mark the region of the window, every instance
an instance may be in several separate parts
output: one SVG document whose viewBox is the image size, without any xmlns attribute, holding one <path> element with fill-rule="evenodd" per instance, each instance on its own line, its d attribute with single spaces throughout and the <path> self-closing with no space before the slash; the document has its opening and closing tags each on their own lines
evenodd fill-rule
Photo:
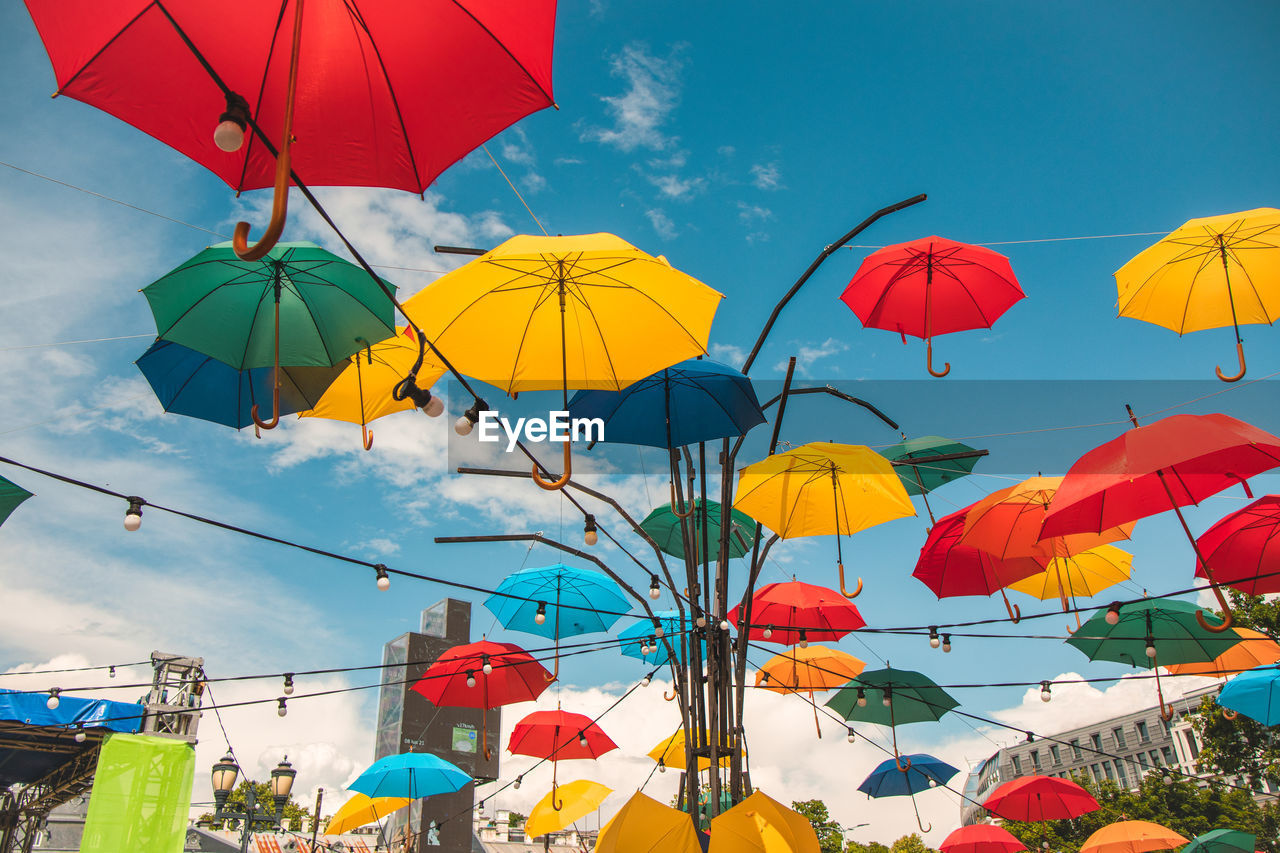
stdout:
<svg viewBox="0 0 1280 853">
<path fill-rule="evenodd" d="M 1078 762 L 1083 760 L 1083 756 L 1080 745 L 1079 739 L 1072 739 L 1070 742 L 1073 754 L 1073 759 Z"/>
<path fill-rule="evenodd" d="M 1136 757 L 1144 773 L 1150 769 L 1150 763 L 1147 754 L 1139 752 Z"/>
<path fill-rule="evenodd" d="M 1161 766 L 1161 761 L 1160 754 L 1155 750 L 1151 750 L 1149 754 L 1151 758 L 1153 768 Z"/>
<path fill-rule="evenodd" d="M 1124 733 L 1122 727 L 1114 727 L 1112 733 L 1116 743 L 1117 749 L 1122 750 L 1126 748 Z"/>
<path fill-rule="evenodd" d="M 1126 763 L 1122 760 L 1117 760 L 1115 764 L 1118 781 L 1121 787 L 1128 788 L 1128 780 L 1124 765 Z"/>
<path fill-rule="evenodd" d="M 1014 755 L 1012 759 L 1015 776 L 1022 776 L 1023 774 L 1022 765 L 1019 756 Z"/>
<path fill-rule="evenodd" d="M 1102 780 L 1102 776 L 1099 765 L 1095 763 L 1091 765 L 1091 770 L 1093 778 L 1095 782 L 1099 782 Z"/>
<path fill-rule="evenodd" d="M 1040 771 L 1040 758 L 1038 750 L 1031 750 L 1030 755 L 1032 766 L 1036 771 Z"/>
<path fill-rule="evenodd" d="M 1101 751 L 1102 749 L 1102 744 L 1100 734 L 1095 733 L 1090 736 L 1091 743 L 1094 750 Z"/>
<path fill-rule="evenodd" d="M 1177 764 L 1175 756 L 1171 747 L 1165 745 L 1161 750 L 1165 766 Z"/>
<path fill-rule="evenodd" d="M 1150 741 L 1150 737 L 1148 727 L 1145 721 L 1137 721 L 1136 725 L 1136 729 L 1139 741 L 1142 743 L 1147 743 Z"/>
<path fill-rule="evenodd" d="M 1108 780 L 1114 781 L 1114 776 L 1110 760 L 1102 763 L 1103 769 Z"/>
<path fill-rule="evenodd" d="M 1062 762 L 1059 746 L 1053 744 L 1050 748 L 1050 752 L 1052 759 L 1053 765 L 1060 765 Z"/>
<path fill-rule="evenodd" d="M 1184 737 L 1188 747 L 1190 756 L 1193 760 L 1198 758 L 1200 753 L 1198 742 L 1192 729 L 1184 731 Z"/>
</svg>

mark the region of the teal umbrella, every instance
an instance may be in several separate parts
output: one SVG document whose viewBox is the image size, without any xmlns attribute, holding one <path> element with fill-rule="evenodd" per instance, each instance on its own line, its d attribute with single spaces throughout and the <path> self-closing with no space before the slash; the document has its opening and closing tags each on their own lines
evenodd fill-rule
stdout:
<svg viewBox="0 0 1280 853">
<path fill-rule="evenodd" d="M 1215 829 L 1195 837 L 1187 846 L 1182 849 L 1181 853 L 1252 853 L 1256 848 L 1256 835 L 1241 831 L 1226 829 Z"/>
<path fill-rule="evenodd" d="M 890 727 L 893 732 L 893 746 L 896 760 L 898 756 L 896 740 L 896 725 L 917 722 L 937 721 L 950 710 L 958 707 L 959 703 L 928 677 L 916 671 L 887 668 L 863 673 L 837 690 L 826 705 L 841 714 L 846 721 L 872 723 Z M 906 770 L 899 761 L 899 769 Z M 906 768 L 912 765 L 908 758 Z"/>
<path fill-rule="evenodd" d="M 16 507 L 34 495 L 4 477 L 0 477 L 0 525 L 6 520 Z"/>
<path fill-rule="evenodd" d="M 933 516 L 926 494 L 942 485 L 971 473 L 977 462 L 986 453 L 956 441 L 937 436 L 923 436 L 918 438 L 908 439 L 884 449 L 880 453 L 891 461 L 908 494 L 921 496 L 932 521 Z M 911 459 L 926 459 L 918 464 L 910 464 Z M 946 459 L 938 459 L 934 457 L 957 457 Z"/>
<path fill-rule="evenodd" d="M 651 511 L 640 525 L 665 553 L 683 559 L 686 552 L 681 519 L 672 509 L 670 503 L 665 503 Z M 697 501 L 693 514 L 686 522 L 691 525 L 695 535 L 700 539 L 702 535 L 704 516 L 706 521 L 709 543 L 707 559 L 713 562 L 718 559 L 721 539 L 721 506 L 717 501 Z M 755 540 L 755 520 L 734 508 L 731 512 L 732 521 L 729 539 L 729 554 L 731 558 L 744 557 Z M 699 547 L 696 562 L 703 562 L 703 548 Z"/>
<path fill-rule="evenodd" d="M 209 247 L 142 290 L 156 320 L 158 337 L 187 347 L 239 370 L 268 367 L 330 367 L 339 365 L 356 352 L 395 335 L 393 304 L 384 291 L 362 269 L 310 243 L 279 243 L 260 261 L 241 261 L 228 243 Z M 254 421 L 263 428 L 275 427 L 279 417 L 278 386 L 273 389 L 273 419 L 264 423 L 254 414 Z"/>
</svg>

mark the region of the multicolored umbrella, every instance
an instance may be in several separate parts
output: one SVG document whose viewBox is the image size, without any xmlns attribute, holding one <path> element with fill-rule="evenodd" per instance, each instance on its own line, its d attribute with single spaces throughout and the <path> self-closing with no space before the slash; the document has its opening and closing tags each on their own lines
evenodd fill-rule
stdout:
<svg viewBox="0 0 1280 853">
<path fill-rule="evenodd" d="M 1014 853 L 1028 848 L 1022 842 L 1006 830 L 999 826 L 984 824 L 976 824 L 960 827 L 949 834 L 938 847 L 940 853 Z"/>
<path fill-rule="evenodd" d="M 740 631 L 747 630 L 749 639 L 767 641 L 785 645 L 806 645 L 811 641 L 835 641 L 866 624 L 856 606 L 834 590 L 794 580 L 768 584 L 756 590 L 751 599 L 751 624 L 744 627 L 739 607 L 734 607 L 726 616 L 726 620 Z"/>
<path fill-rule="evenodd" d="M 940 486 L 971 473 L 977 462 L 988 451 L 979 451 L 962 443 L 937 436 L 924 436 L 904 441 L 879 451 L 892 462 L 908 494 L 921 496 L 932 523 L 934 519 L 928 500 L 928 493 Z M 924 460 L 912 465 L 914 459 Z"/>
<path fill-rule="evenodd" d="M 757 790 L 733 807 L 712 819 L 710 830 L 711 840 L 710 853 L 821 853 L 815 829 L 807 818 Z"/>
<path fill-rule="evenodd" d="M 563 830 L 570 826 L 577 820 L 597 810 L 606 798 L 612 793 L 612 789 L 594 781 L 584 780 L 574 780 L 558 787 L 560 801 L 557 807 L 557 791 L 555 787 L 532 808 L 523 828 L 526 835 L 532 838 Z"/>
<path fill-rule="evenodd" d="M 405 797 L 384 797 L 372 798 L 362 793 L 357 792 L 328 820 L 323 835 L 340 835 L 378 820 L 410 804 L 412 799 Z"/>
<path fill-rule="evenodd" d="M 840 537 L 895 519 L 917 514 L 894 468 L 885 458 L 867 446 L 814 442 L 769 457 L 740 470 L 734 506 L 785 539 L 819 535 L 836 535 L 841 594 L 851 598 L 861 593 L 861 578 L 853 594 L 845 589 Z"/>
<path fill-rule="evenodd" d="M 413 800 L 438 794 L 456 792 L 472 781 L 472 777 L 451 763 L 430 753 L 416 753 L 410 752 L 386 757 L 375 762 L 365 769 L 348 788 L 373 798 L 395 797 Z"/>
<path fill-rule="evenodd" d="M 1230 679 L 1215 700 L 1217 704 L 1235 713 L 1242 714 L 1267 726 L 1280 725 L 1280 665 L 1271 664 L 1246 671 Z"/>
<path fill-rule="evenodd" d="M 1280 645 L 1267 635 L 1250 629 L 1233 627 L 1232 631 L 1243 640 L 1209 662 L 1164 665 L 1167 671 L 1177 676 L 1196 675 L 1211 677 L 1223 677 L 1280 661 Z"/>
<path fill-rule="evenodd" d="M 1214 575 L 1220 582 L 1250 595 L 1260 595 L 1280 592 L 1280 495 L 1266 495 L 1245 507 L 1222 518 L 1197 539 L 1199 553 L 1213 568 Z M 1196 577 L 1208 577 L 1204 562 L 1197 560 Z"/>
<path fill-rule="evenodd" d="M 553 782 L 551 794 L 551 803 L 554 810 L 558 811 L 565 805 L 555 797 L 557 786 L 556 775 L 559 761 L 574 759 L 595 759 L 618 747 L 592 719 L 582 714 L 557 710 L 532 712 L 524 717 L 513 729 L 508 746 L 508 752 L 551 760 L 553 768 Z"/>
<path fill-rule="evenodd" d="M 924 339 L 927 345 L 927 365 L 930 375 L 941 377 L 950 372 L 949 362 L 938 372 L 932 366 L 932 339 L 936 335 L 990 327 L 1004 312 L 1025 296 L 1006 257 L 986 248 L 932 236 L 879 249 L 865 259 L 840 298 L 857 314 L 865 327 L 883 329 Z"/>
<path fill-rule="evenodd" d="M 1080 848 L 1080 853 L 1149 853 L 1153 851 L 1172 850 L 1188 842 L 1185 837 L 1165 827 L 1151 822 L 1133 820 L 1113 823 L 1094 832 Z"/>
<path fill-rule="evenodd" d="M 936 721 L 960 704 L 928 677 L 916 671 L 886 668 L 863 673 L 836 691 L 826 705 L 839 713 L 846 721 L 871 723 L 891 727 L 895 762 L 899 756 L 896 740 L 896 726 L 900 724 Z M 912 765 L 908 757 L 906 765 L 898 764 L 899 769 L 904 770 Z"/>
<path fill-rule="evenodd" d="M 672 508 L 672 504 L 666 503 L 654 509 L 641 521 L 640 526 L 658 545 L 663 552 L 683 560 L 686 556 L 684 533 L 685 525 L 693 531 L 696 540 L 701 540 L 704 521 L 707 529 L 707 548 L 698 547 L 695 561 L 701 563 L 704 557 L 714 563 L 719 557 L 722 507 L 717 501 L 695 500 L 684 521 Z M 755 540 L 755 521 L 739 510 L 730 509 L 731 525 L 728 552 L 731 558 L 741 558 L 749 552 Z"/>
<path fill-rule="evenodd" d="M 856 789 L 873 798 L 892 796 L 910 796 L 915 810 L 914 794 L 931 788 L 944 785 L 960 771 L 956 768 L 930 755 L 921 753 L 887 759 L 877 766 L 867 778 Z M 933 827 L 924 825 L 916 808 L 917 822 L 923 832 L 930 832 Z M 902 758 L 906 760 L 905 767 L 901 762 Z"/>
<path fill-rule="evenodd" d="M 842 651 L 821 646 L 809 646 L 805 648 L 793 647 L 786 652 L 775 656 L 765 663 L 756 674 L 755 683 L 757 687 L 781 693 L 807 693 L 812 704 L 814 692 L 822 692 L 842 685 L 857 677 L 865 668 L 864 662 Z M 815 703 L 814 716 L 818 737 L 821 738 L 821 728 Z"/>
<path fill-rule="evenodd" d="M 1075 818 L 1102 808 L 1097 800 L 1078 784 L 1067 779 L 1038 775 L 1014 778 L 998 786 L 981 805 L 993 814 L 1002 819 L 1029 822 Z"/>
<path fill-rule="evenodd" d="M 0 524 L 4 523 L 14 510 L 22 503 L 34 495 L 31 493 L 4 477 L 0 477 Z"/>
<path fill-rule="evenodd" d="M 688 814 L 669 807 L 637 791 L 601 829 L 593 853 L 704 853 L 696 829 Z"/>
<path fill-rule="evenodd" d="M 1280 317 L 1280 209 L 1260 208 L 1253 210 L 1191 220 L 1132 259 L 1116 272 L 1119 316 L 1134 318 L 1169 328 L 1180 335 L 1198 330 L 1231 326 L 1235 333 L 1240 372 L 1228 376 L 1217 367 L 1217 377 L 1230 383 L 1244 377 L 1246 367 L 1239 324 L 1274 324 Z"/>
<path fill-rule="evenodd" d="M 1242 831 L 1227 829 L 1215 829 L 1197 836 L 1191 840 L 1190 844 L 1182 849 L 1181 853 L 1253 853 L 1256 847 L 1257 839 L 1256 835 Z"/>
</svg>

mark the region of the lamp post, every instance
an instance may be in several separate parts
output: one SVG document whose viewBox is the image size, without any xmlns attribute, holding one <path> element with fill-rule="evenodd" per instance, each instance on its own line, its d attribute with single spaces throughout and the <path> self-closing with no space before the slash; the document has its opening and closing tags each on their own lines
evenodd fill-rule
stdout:
<svg viewBox="0 0 1280 853">
<path fill-rule="evenodd" d="M 225 806 L 237 780 L 239 768 L 233 755 L 228 753 L 213 766 L 211 776 L 216 809 L 215 820 L 237 819 L 243 821 L 240 846 L 241 853 L 247 853 L 251 836 L 257 828 L 274 829 L 279 828 L 283 815 L 283 810 L 289 799 L 296 772 L 289 763 L 286 756 L 270 774 L 269 788 L 274 805 L 274 812 L 270 815 L 261 813 L 255 788 L 251 781 L 246 790 L 245 812 L 226 811 Z"/>
</svg>

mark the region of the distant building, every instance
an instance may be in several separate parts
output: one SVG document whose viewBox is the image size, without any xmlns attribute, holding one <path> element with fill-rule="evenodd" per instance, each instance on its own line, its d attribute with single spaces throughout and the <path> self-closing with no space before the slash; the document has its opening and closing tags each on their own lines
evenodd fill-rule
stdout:
<svg viewBox="0 0 1280 853">
<path fill-rule="evenodd" d="M 484 853 L 543 853 L 546 849 L 559 853 L 583 853 L 594 849 L 599 831 L 584 829 L 580 830 L 573 828 L 533 839 L 525 835 L 522 824 L 513 824 L 509 810 L 498 809 L 493 817 L 487 817 L 478 811 L 473 817 L 473 833 Z"/>
<path fill-rule="evenodd" d="M 1041 775 L 1069 778 L 1076 776 L 1098 781 L 1112 781 L 1124 789 L 1135 790 L 1150 771 L 1170 768 L 1177 773 L 1207 781 L 1217 774 L 1198 772 L 1196 764 L 1202 746 L 1188 715 L 1197 711 L 1204 696 L 1215 694 L 1219 688 L 1214 686 L 1194 691 L 1170 703 L 1175 711 L 1171 721 L 1163 720 L 1158 705 L 1087 726 L 1037 738 L 1003 748 L 973 767 L 966 780 L 961 808 L 962 825 L 982 822 L 987 814 L 980 805 L 1000 783 L 1024 776 Z M 1255 795 L 1262 799 L 1273 799 L 1280 791 L 1270 782 Z M 1227 781 L 1240 786 L 1248 782 L 1237 777 Z"/>
</svg>

